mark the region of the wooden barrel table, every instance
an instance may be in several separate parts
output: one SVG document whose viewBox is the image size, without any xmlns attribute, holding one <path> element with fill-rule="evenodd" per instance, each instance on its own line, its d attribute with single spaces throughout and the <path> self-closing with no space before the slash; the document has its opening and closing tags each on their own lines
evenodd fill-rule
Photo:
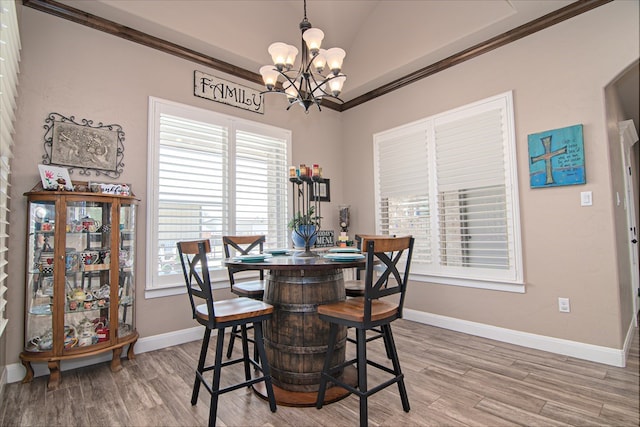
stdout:
<svg viewBox="0 0 640 427">
<path fill-rule="evenodd" d="M 365 266 L 365 260 L 349 261 L 334 261 L 318 256 L 276 256 L 268 258 L 261 262 L 245 263 L 231 259 L 224 260 L 226 265 L 241 266 L 246 269 L 268 270 L 267 281 L 263 300 L 274 306 L 273 317 L 265 322 L 264 333 L 265 348 L 271 371 L 277 404 L 288 406 L 315 406 L 320 378 L 326 354 L 329 337 L 329 324 L 319 319 L 317 312 L 317 305 L 345 300 L 343 268 L 356 268 Z M 331 366 L 335 366 L 345 361 L 346 337 L 347 332 L 344 328 L 339 331 L 338 343 Z M 350 392 L 340 387 L 329 387 L 325 397 L 325 404 L 347 397 Z M 354 369 L 346 368 L 343 373 L 343 378 L 355 385 L 358 380 Z M 261 396 L 266 397 L 263 383 L 258 383 L 253 387 Z"/>
<path fill-rule="evenodd" d="M 329 323 L 319 319 L 317 312 L 317 305 L 345 300 L 345 293 L 342 269 L 312 271 L 301 270 L 285 271 L 275 270 L 270 273 L 265 289 L 264 301 L 275 307 L 272 319 L 265 322 L 264 335 L 265 347 L 271 370 L 274 384 L 286 390 L 305 392 L 317 392 L 329 339 Z M 346 327 L 342 327 L 338 335 L 338 345 L 334 354 L 333 367 L 345 359 Z"/>
</svg>

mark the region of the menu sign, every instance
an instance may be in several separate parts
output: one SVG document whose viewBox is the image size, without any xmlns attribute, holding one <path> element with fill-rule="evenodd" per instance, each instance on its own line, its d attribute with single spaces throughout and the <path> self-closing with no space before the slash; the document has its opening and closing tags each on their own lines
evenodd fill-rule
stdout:
<svg viewBox="0 0 640 427">
<path fill-rule="evenodd" d="M 317 247 L 331 247 L 335 246 L 334 231 L 332 230 L 318 230 L 316 242 L 314 246 Z"/>
</svg>

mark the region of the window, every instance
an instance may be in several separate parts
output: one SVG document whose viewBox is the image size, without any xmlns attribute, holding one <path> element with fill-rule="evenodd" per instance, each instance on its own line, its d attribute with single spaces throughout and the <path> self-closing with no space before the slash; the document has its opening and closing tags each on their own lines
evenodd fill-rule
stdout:
<svg viewBox="0 0 640 427">
<path fill-rule="evenodd" d="M 416 238 L 412 263 L 412 274 L 418 278 L 439 283 L 523 292 L 522 271 L 512 94 L 507 93 L 374 135 L 376 191 L 376 225 L 378 233 L 394 235 L 412 234 Z"/>
<path fill-rule="evenodd" d="M 208 264 L 213 268 L 212 279 L 227 280 L 227 274 L 222 262 L 224 256 L 222 235 L 242 235 L 265 234 L 268 247 L 287 247 L 288 160 L 290 156 L 291 135 L 289 131 L 155 98 L 150 98 L 149 185 L 148 192 L 149 204 L 147 241 L 147 276 L 151 279 L 146 290 L 153 290 L 183 287 L 183 276 L 176 249 L 176 241 L 209 238 L 212 246 L 212 254 Z M 166 292 L 153 292 L 158 295 L 176 294 L 176 289 Z"/>
<path fill-rule="evenodd" d="M 0 337 L 4 332 L 8 322 L 6 315 L 6 301 L 5 296 L 7 289 L 7 281 L 8 233 L 10 161 L 12 157 L 13 133 L 13 126 L 15 114 L 20 53 L 20 43 L 17 19 L 15 6 L 15 2 L 10 0 L 0 0 L 0 7 Z"/>
</svg>

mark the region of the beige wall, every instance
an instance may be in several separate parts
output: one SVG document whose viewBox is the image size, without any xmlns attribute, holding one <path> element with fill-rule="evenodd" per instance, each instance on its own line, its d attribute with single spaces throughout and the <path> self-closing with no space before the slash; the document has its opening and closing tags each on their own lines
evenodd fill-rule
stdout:
<svg viewBox="0 0 640 427">
<path fill-rule="evenodd" d="M 125 169 L 118 181 L 131 183 L 140 200 L 137 259 L 139 267 L 145 264 L 147 116 L 147 96 L 155 96 L 293 130 L 293 163 L 320 163 L 331 180 L 332 204 L 324 206 L 325 227 L 337 230 L 337 204 L 352 204 L 352 233 L 373 231 L 372 134 L 408 122 L 509 90 L 514 90 L 526 286 L 525 295 L 413 282 L 407 306 L 414 309 L 524 331 L 620 349 L 628 319 L 620 319 L 628 313 L 621 308 L 614 221 L 618 211 L 613 202 L 608 133 L 605 122 L 603 88 L 638 56 L 638 2 L 617 1 L 341 114 L 328 110 L 304 115 L 300 110 L 286 111 L 284 99 L 267 97 L 267 115 L 261 116 L 192 96 L 192 70 L 212 71 L 206 68 L 28 8 L 22 8 L 21 31 L 23 44 L 15 155 L 13 163 L 8 307 L 7 364 L 16 363 L 23 344 L 25 221 L 24 193 L 38 181 L 37 167 L 43 153 L 43 121 L 49 112 L 123 125 L 125 133 Z M 535 190 L 529 190 L 526 134 L 580 123 L 584 125 L 588 185 Z M 193 327 L 185 295 L 144 300 L 145 270 L 137 269 L 137 326 L 142 337 Z M 558 296 L 571 298 L 572 314 L 561 314 L 556 310 Z M 579 191 L 593 190 L 594 207 L 579 207 Z"/>
<path fill-rule="evenodd" d="M 614 220 L 624 213 L 614 203 L 613 187 L 618 188 L 618 173 L 608 168 L 616 149 L 609 150 L 609 143 L 619 144 L 618 140 L 611 141 L 605 118 L 604 87 L 639 56 L 638 31 L 638 2 L 616 1 L 442 72 L 344 113 L 344 141 L 348 141 L 346 159 L 352 166 L 345 173 L 345 197 L 358 208 L 353 217 L 353 232 L 369 232 L 374 229 L 372 134 L 513 89 L 514 98 L 520 201 L 526 292 L 522 294 L 413 282 L 409 292 L 407 308 L 516 330 L 620 349 L 630 323 L 630 296 L 621 297 L 618 257 Z M 527 134 L 583 123 L 584 131 L 587 185 L 534 189 L 529 188 L 527 142 Z M 593 191 L 593 207 L 580 207 L 580 191 Z M 558 313 L 558 297 L 570 297 L 571 313 Z"/>
<path fill-rule="evenodd" d="M 286 98 L 274 95 L 268 97 L 264 116 L 198 98 L 193 95 L 193 71 L 197 69 L 234 81 L 238 79 L 134 43 L 28 8 L 19 6 L 23 10 L 20 25 L 23 48 L 17 116 L 15 156 L 12 166 L 11 211 L 11 245 L 9 257 L 9 306 L 7 312 L 11 323 L 7 336 L 7 363 L 16 363 L 23 344 L 24 270 L 26 202 L 23 193 L 31 189 L 39 179 L 37 167 L 43 153 L 44 120 L 51 111 L 79 119 L 86 118 L 99 122 L 120 124 L 125 131 L 124 172 L 116 182 L 132 183 L 132 189 L 141 201 L 138 213 L 137 258 L 139 267 L 145 266 L 147 158 L 147 103 L 150 95 L 292 130 L 293 138 L 293 163 L 320 163 L 323 167 L 323 172 L 335 185 L 331 190 L 332 200 L 341 200 L 342 192 L 339 183 L 343 181 L 340 152 L 340 115 L 333 110 L 313 111 L 306 116 L 299 107 L 286 112 Z M 143 291 L 146 279 L 144 269 L 138 268 L 136 273 L 137 287 L 137 326 L 141 338 L 194 326 L 186 295 L 145 300 Z M 337 229 L 337 203 L 323 205 L 324 227 Z M 74 174 L 71 179 L 83 179 Z"/>
</svg>

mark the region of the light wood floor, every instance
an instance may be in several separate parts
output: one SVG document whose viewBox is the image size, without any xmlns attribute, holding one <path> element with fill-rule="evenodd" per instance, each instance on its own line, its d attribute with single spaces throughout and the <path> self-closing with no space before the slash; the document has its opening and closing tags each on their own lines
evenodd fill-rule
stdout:
<svg viewBox="0 0 640 427">
<path fill-rule="evenodd" d="M 639 354 L 637 329 L 627 368 L 618 368 L 525 348 L 402 320 L 394 322 L 394 331 L 412 410 L 404 414 L 396 387 L 388 388 L 369 398 L 369 425 L 401 426 L 414 425 L 437 426 L 504 426 L 511 425 L 544 426 L 568 425 L 579 426 L 603 425 L 618 426 L 639 426 Z M 5 426 L 149 426 L 205 425 L 208 418 L 208 393 L 202 388 L 198 405 L 190 406 L 190 395 L 200 342 L 186 344 L 138 355 L 134 361 L 123 361 L 124 369 L 114 375 L 105 364 L 63 372 L 63 382 L 58 390 L 46 391 L 46 377 L 37 378 L 30 384 L 7 384 L 0 410 L 0 425 Z M 221 395 L 217 420 L 219 426 L 340 426 L 357 425 L 358 403 L 354 395 L 320 409 L 279 406 L 275 415 L 269 411 L 268 404 L 247 388 Z M 233 381 L 242 376 L 240 364 L 223 370 L 223 380 Z M 369 344 L 370 351 L 385 360 L 381 339 Z M 378 375 L 369 375 L 369 383 L 373 384 Z"/>
</svg>

